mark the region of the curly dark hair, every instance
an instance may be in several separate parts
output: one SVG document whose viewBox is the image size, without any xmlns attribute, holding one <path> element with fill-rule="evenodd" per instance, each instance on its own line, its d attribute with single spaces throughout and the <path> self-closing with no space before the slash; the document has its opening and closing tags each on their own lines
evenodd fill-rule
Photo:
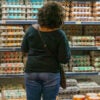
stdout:
<svg viewBox="0 0 100 100">
<path fill-rule="evenodd" d="M 65 16 L 64 9 L 61 5 L 60 3 L 56 2 L 47 2 L 46 5 L 45 3 L 43 7 L 39 9 L 38 14 L 38 24 L 41 26 L 49 28 L 60 28 L 60 27 L 64 22 Z"/>
</svg>

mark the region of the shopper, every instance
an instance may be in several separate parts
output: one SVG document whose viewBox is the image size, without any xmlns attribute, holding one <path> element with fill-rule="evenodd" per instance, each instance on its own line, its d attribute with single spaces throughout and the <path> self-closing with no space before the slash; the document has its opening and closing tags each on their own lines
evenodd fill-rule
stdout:
<svg viewBox="0 0 100 100">
<path fill-rule="evenodd" d="M 43 99 L 44 100 L 56 100 L 56 97 L 58 93 L 60 85 L 60 63 L 67 63 L 69 60 L 71 55 L 70 54 L 70 50 L 67 38 L 64 31 L 60 29 L 62 28 L 61 27 L 64 22 L 65 15 L 64 14 L 64 10 L 62 6 L 59 3 L 55 2 L 47 2 L 40 10 L 39 8 L 38 17 L 38 25 L 31 25 L 28 29 L 23 39 L 22 45 L 21 47 L 22 51 L 25 56 L 28 56 L 28 58 L 26 62 L 25 71 L 25 83 L 27 96 L 27 100 L 41 100 L 41 94 Z M 44 40 L 47 45 L 47 47 L 45 48 L 43 42 Z M 51 54 L 45 49 L 47 48 L 50 50 Z M 40 31 L 41 37 L 39 34 Z"/>
</svg>

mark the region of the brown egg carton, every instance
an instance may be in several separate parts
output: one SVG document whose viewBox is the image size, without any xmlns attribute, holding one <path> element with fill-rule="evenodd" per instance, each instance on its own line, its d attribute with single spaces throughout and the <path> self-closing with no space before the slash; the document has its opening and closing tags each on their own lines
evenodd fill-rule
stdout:
<svg viewBox="0 0 100 100">
<path fill-rule="evenodd" d="M 74 6 L 77 7 L 91 7 L 92 5 L 92 3 L 87 1 L 88 2 L 84 1 L 73 1 L 72 0 L 71 5 L 73 8 Z"/>
<path fill-rule="evenodd" d="M 75 8 L 77 7 L 72 7 L 71 10 L 73 12 L 77 12 L 77 13 L 81 12 L 84 13 L 88 12 L 91 13 L 92 9 L 91 7 L 87 8 L 83 7 L 79 7 Z"/>
<path fill-rule="evenodd" d="M 100 51 L 91 51 L 90 54 L 92 57 L 98 57 L 99 56 L 100 58 Z"/>
</svg>

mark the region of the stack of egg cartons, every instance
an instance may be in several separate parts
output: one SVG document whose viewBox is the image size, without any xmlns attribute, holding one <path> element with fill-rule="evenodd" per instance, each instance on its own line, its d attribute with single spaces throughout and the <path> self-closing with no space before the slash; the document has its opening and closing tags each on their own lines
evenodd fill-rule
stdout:
<svg viewBox="0 0 100 100">
<path fill-rule="evenodd" d="M 37 19 L 37 17 L 38 9 L 42 7 L 43 5 L 43 0 L 27 0 L 24 2 L 26 2 L 27 16 L 27 20 L 30 20 L 35 19 L 33 20 Z"/>
<path fill-rule="evenodd" d="M 100 85 L 95 82 L 91 81 L 92 82 L 89 81 L 85 81 L 87 82 L 80 82 L 79 81 L 78 86 L 80 89 L 80 94 L 92 93 L 96 93 L 100 92 Z M 87 100 L 87 99 L 86 98 L 86 100 Z M 99 98 L 99 100 L 100 100 L 100 99 Z"/>
<path fill-rule="evenodd" d="M 4 99 L 2 100 L 26 100 L 26 94 L 24 89 L 12 89 L 14 90 L 8 89 L 10 90 L 3 90 L 2 94 L 3 92 L 3 97 Z"/>
<path fill-rule="evenodd" d="M 2 15 L 1 10 L 1 0 L 0 2 L 0 20 Z"/>
<path fill-rule="evenodd" d="M 0 53 L 1 57 L 0 71 L 0 74 L 22 74 L 23 72 L 24 64 L 22 62 L 22 53 L 20 52 L 16 52 L 4 51 L 6 52 L 2 52 Z"/>
<path fill-rule="evenodd" d="M 67 37 L 69 41 L 69 45 L 71 46 L 72 45 L 71 38 L 74 34 L 74 36 L 79 36 L 79 34 L 82 35 L 82 26 L 78 25 L 79 26 L 75 25 L 63 25 L 62 28 L 64 30 L 67 35 Z"/>
<path fill-rule="evenodd" d="M 100 46 L 100 36 L 96 36 L 95 39 L 96 44 L 94 45 L 99 46 Z"/>
<path fill-rule="evenodd" d="M 85 28 L 85 32 L 84 30 L 85 35 L 87 35 L 90 36 L 88 35 L 95 36 L 99 36 L 100 34 L 100 26 L 98 25 L 87 25 L 83 28 Z"/>
<path fill-rule="evenodd" d="M 65 1 L 67 2 L 61 2 L 61 4 L 63 7 L 65 11 L 65 16 L 66 16 L 65 20 L 68 21 L 69 19 L 69 2 Z"/>
<path fill-rule="evenodd" d="M 1 45 L 0 46 L 3 47 L 20 47 L 21 45 L 22 39 L 24 35 L 23 26 L 19 25 L 6 25 L 4 26 L 0 26 L 1 34 L 1 38 L 0 36 L 1 40 Z"/>
<path fill-rule="evenodd" d="M 0 100 L 2 100 L 2 94 L 0 92 Z"/>
<path fill-rule="evenodd" d="M 73 72 L 87 72 L 94 71 L 94 67 L 92 66 L 91 65 L 90 60 L 90 56 L 88 55 L 73 55 L 70 63 L 70 66 Z"/>
<path fill-rule="evenodd" d="M 15 20 L 13 19 L 18 20 L 25 20 L 26 11 L 24 10 L 26 9 L 24 3 L 23 5 L 23 0 L 2 0 L 2 6 L 1 4 L 2 14 L 2 19 L 5 20 Z"/>
<path fill-rule="evenodd" d="M 100 21 L 100 1 L 95 1 L 95 2 L 93 6 L 93 12 L 94 18 L 96 21 Z"/>
<path fill-rule="evenodd" d="M 11 85 L 6 84 L 8 85 L 1 87 L 3 88 L 2 91 L 3 100 L 26 100 L 26 96 L 25 89 L 22 87 L 24 86 L 18 83 L 16 84 L 18 85 L 11 83 L 9 84 Z"/>
<path fill-rule="evenodd" d="M 75 21 L 75 20 L 78 21 L 93 21 L 92 12 L 91 14 L 92 10 L 92 9 L 91 5 L 92 6 L 91 2 L 87 1 L 72 1 L 71 4 L 71 9 L 70 16 L 70 20 Z"/>
<path fill-rule="evenodd" d="M 58 97 L 59 95 L 59 100 L 68 99 L 72 99 L 72 96 L 76 94 L 78 94 L 79 90 L 79 86 L 78 88 L 77 83 L 78 85 L 77 80 L 73 79 L 67 79 L 66 81 L 66 85 L 67 85 L 66 89 L 62 89 L 60 86 L 59 93 Z"/>
<path fill-rule="evenodd" d="M 93 36 L 73 36 L 71 37 L 72 39 L 72 45 L 75 46 L 95 46 L 95 37 Z"/>
<path fill-rule="evenodd" d="M 91 51 L 90 53 L 91 57 L 92 65 L 95 67 L 96 71 L 100 71 L 100 52 L 98 51 Z"/>
</svg>

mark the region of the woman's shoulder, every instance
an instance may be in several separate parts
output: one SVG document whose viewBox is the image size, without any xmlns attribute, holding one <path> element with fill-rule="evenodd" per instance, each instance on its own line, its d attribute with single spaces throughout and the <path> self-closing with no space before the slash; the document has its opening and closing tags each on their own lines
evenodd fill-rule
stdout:
<svg viewBox="0 0 100 100">
<path fill-rule="evenodd" d="M 36 26 L 37 28 L 36 24 L 32 24 L 34 25 L 30 25 L 27 30 L 26 32 L 28 33 L 37 31 Z"/>
<path fill-rule="evenodd" d="M 66 35 L 65 32 L 61 29 L 59 29 L 58 32 L 60 36 L 65 36 Z"/>
</svg>

